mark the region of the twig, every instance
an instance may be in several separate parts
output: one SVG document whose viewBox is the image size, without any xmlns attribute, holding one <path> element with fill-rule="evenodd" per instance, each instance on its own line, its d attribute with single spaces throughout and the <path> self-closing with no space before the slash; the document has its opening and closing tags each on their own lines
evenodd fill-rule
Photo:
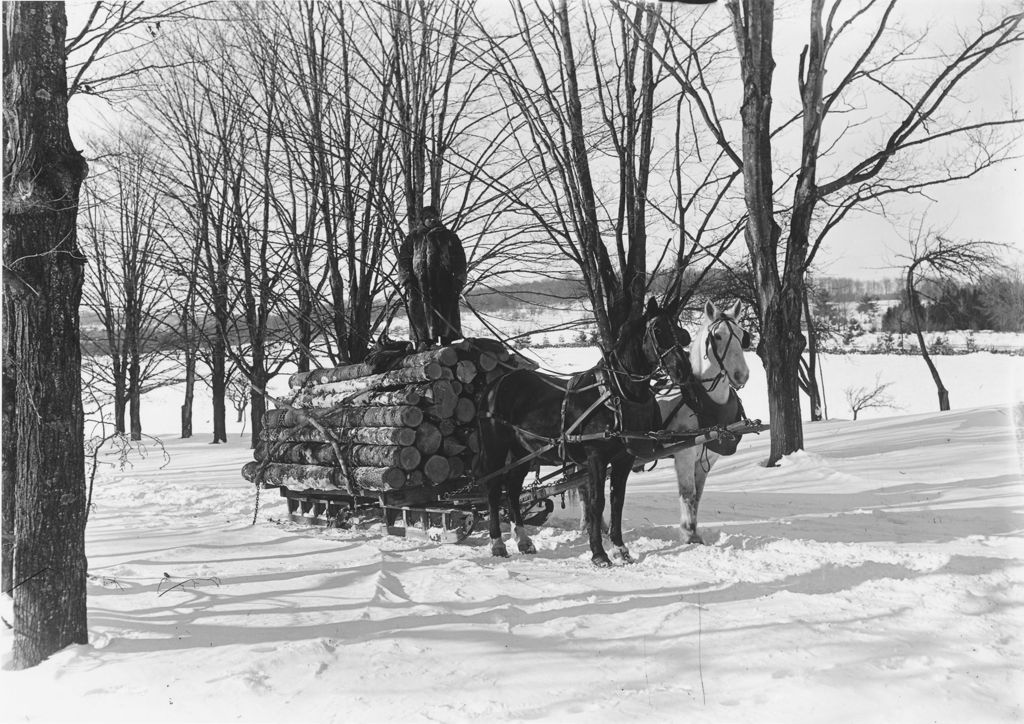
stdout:
<svg viewBox="0 0 1024 724">
<path fill-rule="evenodd" d="M 45 572 L 51 569 L 48 565 L 39 570 L 16 584 L 9 589 L 3 592 L 7 595 L 12 595 L 14 590 L 31 580 Z"/>
<path fill-rule="evenodd" d="M 88 579 L 92 582 L 97 584 L 103 587 L 114 586 L 121 590 L 125 590 L 125 586 L 116 578 L 107 576 L 100 576 L 93 574 L 89 574 Z"/>
<path fill-rule="evenodd" d="M 184 586 L 191 583 L 195 589 L 199 582 L 205 582 L 212 583 L 219 587 L 220 583 L 219 578 L 214 577 L 208 578 L 192 578 L 186 579 L 167 588 L 161 591 L 157 596 L 160 597 L 173 590 Z M 171 580 L 171 576 L 166 573 L 158 586 L 158 592 L 166 581 Z"/>
</svg>

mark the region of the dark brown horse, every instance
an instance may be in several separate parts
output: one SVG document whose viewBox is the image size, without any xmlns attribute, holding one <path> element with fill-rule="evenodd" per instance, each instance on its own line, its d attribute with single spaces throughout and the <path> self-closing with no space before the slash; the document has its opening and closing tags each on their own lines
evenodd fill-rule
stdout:
<svg viewBox="0 0 1024 724">
<path fill-rule="evenodd" d="M 500 531 L 499 510 L 503 489 L 506 494 L 514 538 L 521 553 L 537 552 L 524 528 L 519 500 L 526 474 L 534 464 L 578 465 L 588 473 L 588 483 L 582 488 L 586 521 L 593 563 L 603 567 L 612 565 L 600 538 L 605 501 L 604 480 L 611 466 L 611 508 L 610 537 L 617 556 L 624 562 L 633 562 L 622 538 L 621 523 L 626 482 L 637 454 L 651 452 L 655 443 L 647 434 L 660 428 L 660 415 L 650 380 L 659 371 L 667 373 L 678 385 L 688 369 L 685 349 L 690 337 L 675 321 L 674 313 L 660 308 L 652 298 L 640 320 L 622 329 L 614 349 L 595 367 L 571 377 L 568 381 L 533 371 L 519 370 L 497 379 L 484 393 L 478 415 L 481 448 L 474 474 L 488 491 L 489 527 L 492 555 L 508 556 Z"/>
</svg>

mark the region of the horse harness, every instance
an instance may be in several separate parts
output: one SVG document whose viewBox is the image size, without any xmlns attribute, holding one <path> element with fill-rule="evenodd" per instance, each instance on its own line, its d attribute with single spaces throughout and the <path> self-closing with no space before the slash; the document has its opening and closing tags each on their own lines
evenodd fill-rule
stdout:
<svg viewBox="0 0 1024 724">
<path fill-rule="evenodd" d="M 628 373 L 614 368 L 606 364 L 571 376 L 564 387 L 545 377 L 541 377 L 546 383 L 564 392 L 560 417 L 560 435 L 555 438 L 544 436 L 521 427 L 488 411 L 478 414 L 514 430 L 522 435 L 543 442 L 542 446 L 526 455 L 475 481 L 479 484 L 537 458 L 554 449 L 558 449 L 560 458 L 581 466 L 584 462 L 575 459 L 568 450 L 569 445 L 616 438 L 623 440 L 627 452 L 635 455 L 636 445 L 646 442 L 649 447 L 659 440 L 656 432 L 631 432 L 623 429 L 624 419 L 623 407 L 628 413 L 630 407 L 639 407 L 647 403 L 633 401 L 623 392 L 619 376 L 626 375 L 635 380 L 642 379 L 649 380 L 650 376 L 636 378 Z M 570 395 L 582 393 L 593 389 L 598 391 L 597 399 L 569 424 L 567 424 L 568 402 Z M 600 432 L 588 433 L 574 432 L 602 407 L 612 412 L 613 425 Z M 590 372 L 596 376 L 593 383 L 580 387 L 576 387 Z M 650 430 L 654 430 L 660 425 L 658 419 L 652 419 Z M 657 404 L 650 404 L 654 416 L 658 415 Z"/>
<path fill-rule="evenodd" d="M 523 457 L 477 480 L 478 484 L 529 461 L 535 460 L 551 450 L 558 448 L 560 460 L 569 460 L 578 465 L 583 464 L 571 455 L 568 445 L 617 438 L 622 440 L 627 453 L 636 456 L 652 451 L 662 438 L 658 431 L 662 426 L 659 409 L 653 396 L 649 402 L 632 400 L 623 388 L 621 378 L 625 377 L 634 382 L 652 382 L 660 369 L 664 369 L 666 357 L 676 351 L 685 359 L 685 348 L 691 341 L 684 329 L 682 338 L 673 331 L 671 344 L 662 344 L 653 325 L 647 325 L 643 338 L 653 341 L 655 350 L 666 349 L 657 353 L 658 361 L 654 371 L 646 375 L 634 375 L 617 367 L 608 359 L 595 368 L 572 375 L 563 387 L 547 377 L 540 376 L 546 383 L 564 392 L 560 413 L 560 435 L 556 438 L 540 435 L 501 418 L 486 410 L 478 414 L 514 430 L 524 436 L 543 442 L 542 446 Z M 567 424 L 569 395 L 582 393 L 592 389 L 598 390 L 598 398 L 571 423 Z M 589 433 L 574 432 L 602 407 L 606 408 L 612 413 L 613 425 L 601 432 Z M 624 430 L 626 420 L 640 416 L 636 414 L 645 405 L 650 405 L 650 418 L 645 425 L 648 430 L 636 432 Z M 596 378 L 592 384 L 577 388 L 578 383 L 591 372 Z M 478 405 L 478 409 L 484 409 L 484 405 Z"/>
<path fill-rule="evenodd" d="M 708 328 L 705 338 L 705 360 L 712 356 L 720 369 L 715 377 L 701 380 L 701 382 L 711 382 L 708 392 L 713 391 L 722 380 L 728 378 L 723 357 L 712 342 L 715 334 L 721 326 L 725 327 L 730 334 L 724 346 L 726 352 L 733 340 L 738 337 L 741 349 L 746 350 L 750 349 L 751 343 L 751 338 L 748 331 L 742 329 L 742 335 L 738 335 L 734 329 L 735 323 L 731 318 L 718 318 Z"/>
<path fill-rule="evenodd" d="M 686 383 L 680 387 L 680 399 L 662 422 L 667 426 L 685 406 L 692 410 L 697 417 L 699 429 L 724 427 L 746 419 L 741 400 L 734 389 L 730 389 L 728 397 L 724 403 L 718 403 L 711 399 L 709 392 L 714 390 L 723 379 L 728 379 L 723 358 L 712 342 L 713 336 L 719 327 L 724 325 L 728 330 L 730 335 L 724 347 L 727 350 L 733 339 L 738 337 L 741 349 L 749 349 L 751 342 L 749 332 L 743 330 L 742 336 L 736 333 L 730 320 L 722 318 L 715 321 L 708 329 L 705 341 L 705 358 L 711 355 L 719 365 L 719 372 L 714 377 L 698 380 L 691 370 Z M 705 448 L 720 455 L 731 455 L 735 452 L 742 435 L 733 433 L 706 444 Z M 710 382 L 710 386 L 705 389 L 705 382 Z"/>
<path fill-rule="evenodd" d="M 619 438 L 624 442 L 627 452 L 634 455 L 648 450 L 637 450 L 637 443 L 645 440 L 648 444 L 654 439 L 649 433 L 626 431 L 627 420 L 638 420 L 642 415 L 642 409 L 649 405 L 650 412 L 648 422 L 640 424 L 649 431 L 659 428 L 658 409 L 652 395 L 650 401 L 634 400 L 623 390 L 621 377 L 625 375 L 634 381 L 650 381 L 651 375 L 636 377 L 607 364 L 572 376 L 566 386 L 561 408 L 561 434 L 559 438 L 560 457 L 581 464 L 568 450 L 569 444 L 586 442 L 599 439 Z M 603 432 L 579 434 L 572 432 L 584 423 L 601 407 L 608 409 L 612 416 L 612 425 Z M 571 395 L 582 393 L 594 389 L 598 391 L 598 398 L 567 427 L 568 405 Z M 591 372 L 595 378 L 593 383 L 577 388 L 578 384 Z"/>
</svg>

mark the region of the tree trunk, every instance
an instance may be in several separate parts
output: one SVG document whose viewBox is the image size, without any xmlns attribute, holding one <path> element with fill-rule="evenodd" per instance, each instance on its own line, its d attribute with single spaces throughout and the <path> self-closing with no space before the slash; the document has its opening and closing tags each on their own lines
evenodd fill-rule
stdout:
<svg viewBox="0 0 1024 724">
<path fill-rule="evenodd" d="M 10 307 L 5 289 L 3 296 L 3 321 L 1 327 L 3 336 L 2 381 L 2 449 L 0 453 L 0 466 L 2 466 L 2 491 L 0 491 L 0 504 L 2 504 L 2 520 L 0 524 L 2 560 L 0 564 L 0 591 L 7 596 L 13 588 L 13 553 L 15 509 L 15 482 L 17 478 L 15 459 L 17 448 L 17 439 L 15 393 L 17 385 L 16 370 L 13 357 L 14 353 L 14 329 L 10 321 Z"/>
<path fill-rule="evenodd" d="M 85 531 L 86 513 L 79 315 L 85 261 L 77 247 L 76 227 L 79 191 L 88 168 L 68 134 L 65 56 L 66 17 L 63 3 L 4 2 L 4 183 L 3 240 L 5 319 L 5 360 L 14 367 L 13 422 L 3 426 L 5 461 L 10 435 L 14 466 L 14 506 L 13 540 L 14 668 L 32 667 L 68 644 L 87 644 Z"/>
<path fill-rule="evenodd" d="M 790 274 L 785 280 L 780 277 L 778 266 L 780 229 L 774 218 L 771 133 L 772 77 L 775 65 L 772 53 L 774 4 L 768 0 L 742 0 L 742 12 L 738 0 L 729 4 L 740 61 L 745 96 L 741 105 L 744 191 L 748 219 L 745 230 L 745 237 L 758 290 L 761 319 L 762 343 L 759 350 L 765 366 L 768 386 L 771 447 L 768 464 L 773 466 L 782 456 L 803 448 L 799 377 L 799 365 L 803 344 L 800 328 L 802 286 Z"/>
<path fill-rule="evenodd" d="M 227 392 L 226 375 L 226 352 L 224 342 L 218 339 L 211 344 L 211 386 L 213 410 L 213 444 L 227 443 L 226 422 L 226 396 Z"/>
<path fill-rule="evenodd" d="M 769 423 L 771 427 L 771 446 L 768 464 L 773 465 L 785 455 L 803 448 L 802 411 L 800 402 L 799 369 L 803 346 L 803 340 L 799 330 L 799 306 L 790 298 L 790 304 L 777 300 L 772 307 L 762 307 L 767 310 L 763 324 L 762 359 L 765 367 L 769 394 Z M 794 306 L 796 306 L 796 322 L 792 320 Z M 791 310 L 786 314 L 787 307 Z"/>
<path fill-rule="evenodd" d="M 129 400 L 130 440 L 137 441 L 142 439 L 141 406 L 141 373 L 139 357 L 137 351 L 133 351 L 129 362 L 129 384 L 128 388 Z"/>
<path fill-rule="evenodd" d="M 114 401 L 115 431 L 122 434 L 127 431 L 126 418 L 126 412 L 128 401 L 128 386 L 123 365 L 117 364 L 114 368 Z"/>
<path fill-rule="evenodd" d="M 309 293 L 300 295 L 300 305 L 300 311 L 297 321 L 298 346 L 296 366 L 298 372 L 309 372 L 311 368 L 310 350 L 312 349 L 313 335 L 311 320 L 313 311 L 311 302 L 307 298 Z"/>
<path fill-rule="evenodd" d="M 818 350 L 817 337 L 807 295 L 807 291 L 805 287 L 803 298 L 803 308 L 807 331 L 807 360 L 806 389 L 809 400 L 810 412 L 812 421 L 819 421 L 823 419 L 821 395 L 817 378 L 817 356 Z"/>
<path fill-rule="evenodd" d="M 251 447 L 255 448 L 262 430 L 264 414 L 267 410 L 267 403 L 265 395 L 266 385 L 269 380 L 269 376 L 264 368 L 265 364 L 262 354 L 258 354 L 254 349 L 253 358 L 253 370 L 251 379 L 250 398 Z"/>
<path fill-rule="evenodd" d="M 181 408 L 181 439 L 191 438 L 193 433 L 193 410 L 196 369 L 196 353 L 190 349 L 185 350 L 185 382 L 184 399 Z"/>
<path fill-rule="evenodd" d="M 908 270 L 906 280 L 906 287 L 908 302 L 916 336 L 921 350 L 922 357 L 929 371 L 936 386 L 940 411 L 946 411 L 950 410 L 949 393 L 943 383 L 938 371 L 928 352 L 923 333 L 922 325 L 918 309 L 918 298 L 915 283 L 916 264 L 912 264 Z"/>
</svg>

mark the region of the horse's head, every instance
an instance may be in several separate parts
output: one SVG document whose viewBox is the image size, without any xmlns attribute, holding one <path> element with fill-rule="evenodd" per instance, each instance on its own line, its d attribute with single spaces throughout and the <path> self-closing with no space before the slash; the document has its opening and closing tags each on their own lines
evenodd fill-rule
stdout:
<svg viewBox="0 0 1024 724">
<path fill-rule="evenodd" d="M 686 330 L 680 327 L 676 319 L 678 313 L 672 308 L 661 308 L 653 297 L 649 301 L 642 316 L 626 323 L 620 329 L 610 355 L 613 369 L 625 374 L 620 376 L 620 381 L 642 386 L 644 393 L 650 392 L 649 382 L 660 372 L 668 376 L 675 384 L 680 385 L 691 376 L 690 365 L 685 348 L 690 344 L 690 336 Z"/>
<path fill-rule="evenodd" d="M 709 300 L 705 308 L 706 319 L 698 335 L 698 344 L 694 349 L 694 356 L 703 358 L 694 361 L 701 363 L 694 368 L 699 369 L 704 382 L 724 376 L 734 389 L 740 389 L 748 382 L 749 372 L 744 353 L 751 348 L 751 336 L 738 322 L 742 305 L 738 302 L 729 310 L 719 310 Z"/>
<path fill-rule="evenodd" d="M 649 301 L 643 317 L 645 325 L 642 349 L 645 357 L 652 370 L 659 370 L 665 374 L 677 385 L 681 385 L 690 376 L 690 366 L 686 350 L 691 341 L 689 333 L 678 324 L 676 312 L 671 308 L 661 308 L 653 297 Z"/>
</svg>

